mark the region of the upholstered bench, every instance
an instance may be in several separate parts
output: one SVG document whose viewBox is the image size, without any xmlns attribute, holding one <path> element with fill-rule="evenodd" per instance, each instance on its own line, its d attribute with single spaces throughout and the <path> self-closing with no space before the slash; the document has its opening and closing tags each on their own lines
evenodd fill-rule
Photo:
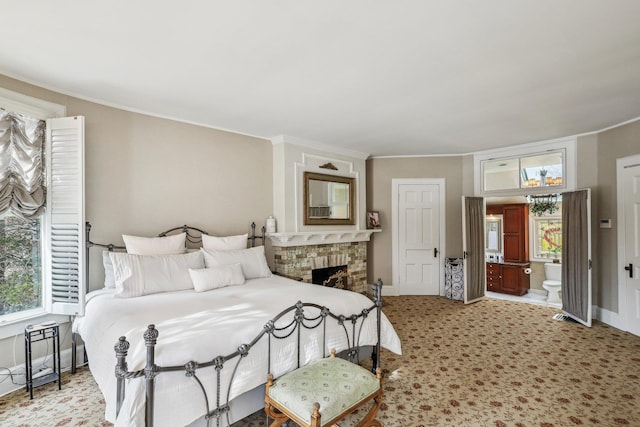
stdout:
<svg viewBox="0 0 640 427">
<path fill-rule="evenodd" d="M 275 380 L 270 373 L 266 387 L 265 410 L 273 420 L 270 427 L 277 427 L 290 420 L 304 427 L 319 427 L 330 426 L 362 406 L 373 400 L 372 408 L 357 426 L 382 426 L 375 418 L 380 407 L 382 399 L 381 374 L 379 367 L 375 375 L 363 367 L 348 361 L 336 357 L 333 350 L 330 357 L 316 361 L 287 373 Z"/>
</svg>

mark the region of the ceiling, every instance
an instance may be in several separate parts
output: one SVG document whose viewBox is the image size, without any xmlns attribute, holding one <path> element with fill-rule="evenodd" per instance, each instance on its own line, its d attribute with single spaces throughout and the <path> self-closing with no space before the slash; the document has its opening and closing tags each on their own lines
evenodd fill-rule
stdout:
<svg viewBox="0 0 640 427">
<path fill-rule="evenodd" d="M 94 2 L 34 0 L 3 2 L 0 32 L 0 73 L 84 99 L 141 112 L 265 138 L 283 135 L 377 155 L 461 154 L 595 131 L 640 117 L 640 0 L 452 0 L 390 1 L 376 0 L 166 1 L 149 0 Z"/>
</svg>

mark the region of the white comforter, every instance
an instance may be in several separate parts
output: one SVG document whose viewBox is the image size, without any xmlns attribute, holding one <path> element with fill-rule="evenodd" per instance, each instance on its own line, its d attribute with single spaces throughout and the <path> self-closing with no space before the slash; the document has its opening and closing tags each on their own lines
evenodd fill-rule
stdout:
<svg viewBox="0 0 640 427">
<path fill-rule="evenodd" d="M 156 350 L 156 364 L 160 366 L 181 365 L 191 360 L 202 362 L 208 361 L 219 355 L 228 355 L 257 336 L 266 322 L 284 309 L 300 300 L 326 306 L 335 314 L 355 314 L 372 305 L 371 300 L 357 293 L 301 283 L 275 276 L 249 280 L 243 285 L 224 288 L 196 294 L 193 290 L 148 295 L 136 298 L 117 298 L 108 290 L 95 291 L 87 303 L 86 316 L 75 319 L 74 328 L 83 338 L 90 362 L 90 369 L 106 400 L 106 418 L 118 426 L 144 426 L 144 379 L 127 380 L 125 401 L 116 421 L 115 416 L 116 390 L 114 345 L 123 334 L 131 344 L 127 360 L 129 371 L 141 369 L 145 366 L 145 347 L 142 335 L 148 324 L 155 324 L 159 332 Z M 180 373 L 161 373 L 156 377 L 155 420 L 158 426 L 185 426 L 205 413 L 204 398 L 195 381 Z M 230 399 L 265 383 L 267 370 L 267 343 L 266 336 L 242 360 L 230 394 Z M 277 375 L 295 367 L 296 352 L 294 344 L 276 340 L 272 344 L 271 371 Z M 303 330 L 305 338 L 302 347 L 303 363 L 321 357 L 322 327 L 312 331 Z M 383 316 L 382 323 L 381 345 L 397 354 L 401 353 L 400 340 L 387 318 Z M 343 350 L 348 346 L 343 330 L 330 320 L 327 324 L 327 349 Z M 208 368 L 197 371 L 198 376 L 209 392 L 209 403 L 214 407 L 216 389 L 215 370 Z M 375 312 L 371 312 L 365 324 L 360 341 L 361 346 L 376 344 Z M 226 397 L 226 380 L 231 374 L 235 360 L 226 363 L 223 373 L 222 404 Z M 352 326 L 347 322 L 349 332 Z"/>
</svg>

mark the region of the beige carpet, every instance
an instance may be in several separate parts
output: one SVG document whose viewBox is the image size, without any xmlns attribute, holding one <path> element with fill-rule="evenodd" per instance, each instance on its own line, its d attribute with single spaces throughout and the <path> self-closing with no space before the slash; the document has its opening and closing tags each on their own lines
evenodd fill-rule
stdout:
<svg viewBox="0 0 640 427">
<path fill-rule="evenodd" d="M 590 329 L 577 324 L 551 319 L 556 310 L 540 306 L 490 299 L 468 306 L 439 297 L 389 297 L 384 310 L 401 336 L 404 354 L 397 356 L 385 351 L 382 362 L 388 373 L 384 381 L 385 403 L 379 418 L 387 427 L 424 426 L 640 426 L 640 338 L 597 322 Z M 29 401 L 26 392 L 18 391 L 0 399 L 0 426 L 90 426 L 111 425 L 103 421 L 104 400 L 87 370 L 82 370 L 78 375 L 64 375 L 63 390 L 58 392 L 54 383 L 35 390 L 35 400 Z M 250 427 L 265 425 L 263 414 L 255 414 L 236 425 Z M 351 418 L 344 425 L 353 425 Z"/>
</svg>

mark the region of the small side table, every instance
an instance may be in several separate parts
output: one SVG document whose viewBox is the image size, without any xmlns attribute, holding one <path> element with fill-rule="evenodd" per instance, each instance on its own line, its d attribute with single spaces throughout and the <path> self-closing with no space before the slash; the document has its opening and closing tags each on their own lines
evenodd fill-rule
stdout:
<svg viewBox="0 0 640 427">
<path fill-rule="evenodd" d="M 30 395 L 30 399 L 33 399 L 33 388 L 55 381 L 58 381 L 58 390 L 61 390 L 60 371 L 60 348 L 59 325 L 55 322 L 46 322 L 42 324 L 30 325 L 25 326 L 25 343 L 26 389 Z M 34 375 L 32 364 L 32 343 L 49 339 L 52 341 L 53 353 L 52 351 L 53 367 L 52 371 L 44 374 L 36 373 Z"/>
</svg>

